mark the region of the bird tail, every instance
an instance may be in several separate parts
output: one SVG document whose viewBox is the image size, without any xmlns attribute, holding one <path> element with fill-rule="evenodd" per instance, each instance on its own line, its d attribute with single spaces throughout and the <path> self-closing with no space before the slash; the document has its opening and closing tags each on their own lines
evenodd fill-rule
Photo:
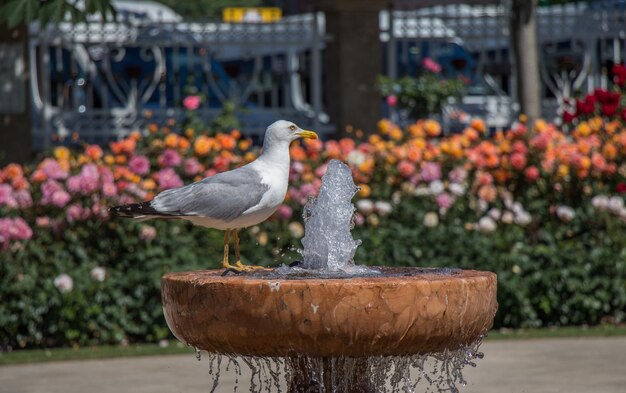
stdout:
<svg viewBox="0 0 626 393">
<path fill-rule="evenodd" d="M 141 218 L 147 216 L 158 216 L 163 214 L 158 212 L 151 206 L 150 201 L 147 202 L 135 203 L 111 207 L 108 209 L 109 213 L 113 216 L 133 218 Z"/>
</svg>

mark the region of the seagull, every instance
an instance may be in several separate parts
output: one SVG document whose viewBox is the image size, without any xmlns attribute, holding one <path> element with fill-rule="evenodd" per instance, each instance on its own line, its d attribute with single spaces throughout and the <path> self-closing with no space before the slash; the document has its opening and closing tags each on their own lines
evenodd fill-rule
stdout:
<svg viewBox="0 0 626 393">
<path fill-rule="evenodd" d="M 241 167 L 214 175 L 188 185 L 163 191 L 149 201 L 111 207 L 108 211 L 113 215 L 141 220 L 156 218 L 167 219 L 183 219 L 204 227 L 224 230 L 224 249 L 222 264 L 224 268 L 240 271 L 247 271 L 261 267 L 242 265 L 240 258 L 238 230 L 264 221 L 272 215 L 284 200 L 287 191 L 290 162 L 289 149 L 290 143 L 299 138 L 318 139 L 316 132 L 301 129 L 291 121 L 279 120 L 270 125 L 266 130 L 261 154 L 257 159 Z M 232 266 L 229 262 L 229 246 L 232 231 L 236 263 Z"/>
</svg>

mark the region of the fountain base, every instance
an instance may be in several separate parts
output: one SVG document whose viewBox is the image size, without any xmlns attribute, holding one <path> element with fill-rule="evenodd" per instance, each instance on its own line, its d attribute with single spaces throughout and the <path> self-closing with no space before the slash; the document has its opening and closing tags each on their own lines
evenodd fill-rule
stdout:
<svg viewBox="0 0 626 393">
<path fill-rule="evenodd" d="M 311 358 L 394 356 L 404 356 L 452 351 L 476 341 L 490 329 L 497 308 L 496 295 L 496 277 L 495 273 L 467 270 L 448 270 L 443 273 L 434 269 L 380 267 L 381 275 L 352 278 L 306 278 L 238 276 L 222 276 L 222 270 L 169 273 L 162 278 L 162 294 L 164 311 L 169 328 L 180 341 L 211 353 L 267 357 L 288 357 L 305 355 Z"/>
</svg>

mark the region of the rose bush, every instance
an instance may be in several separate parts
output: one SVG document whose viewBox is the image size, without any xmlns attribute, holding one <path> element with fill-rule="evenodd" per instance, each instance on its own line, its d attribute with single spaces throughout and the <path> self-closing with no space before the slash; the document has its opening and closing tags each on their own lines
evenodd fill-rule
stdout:
<svg viewBox="0 0 626 393">
<path fill-rule="evenodd" d="M 497 327 L 587 324 L 624 321 L 626 308 L 626 205 L 626 127 L 620 122 L 598 116 L 579 121 L 570 135 L 541 120 L 531 128 L 523 123 L 489 138 L 483 121 L 476 119 L 460 134 L 442 138 L 438 122 L 424 119 L 403 129 L 384 119 L 369 136 L 354 130 L 348 138 L 327 141 L 309 140 L 292 144 L 290 184 L 285 203 L 269 221 L 242 232 L 242 253 L 247 263 L 276 264 L 296 259 L 302 233 L 301 207 L 317 192 L 328 161 L 335 158 L 349 163 L 360 190 L 357 196 L 354 237 L 364 240 L 355 257 L 359 264 L 462 267 L 495 271 L 499 275 Z M 108 218 L 108 206 L 150 199 L 158 192 L 245 164 L 257 158 L 260 150 L 236 130 L 211 136 L 188 128 L 177 135 L 174 121 L 163 127 L 154 124 L 110 145 L 106 150 L 91 144 L 75 151 L 61 146 L 32 165 L 10 164 L 0 170 L 0 347 L 6 348 L 143 341 L 157 342 L 169 335 L 160 306 L 160 276 L 167 271 L 219 267 L 223 233 L 176 221 L 137 221 Z"/>
</svg>

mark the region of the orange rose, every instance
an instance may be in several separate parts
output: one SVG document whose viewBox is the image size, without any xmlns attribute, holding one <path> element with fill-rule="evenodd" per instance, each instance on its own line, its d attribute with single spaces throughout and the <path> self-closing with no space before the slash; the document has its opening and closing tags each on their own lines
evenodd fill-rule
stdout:
<svg viewBox="0 0 626 393">
<path fill-rule="evenodd" d="M 55 148 L 53 154 L 56 159 L 60 161 L 65 161 L 69 160 L 70 156 L 70 150 L 66 147 L 60 146 Z"/>
<path fill-rule="evenodd" d="M 608 160 L 613 160 L 617 157 L 618 151 L 616 146 L 613 143 L 607 142 L 602 149 L 604 157 Z"/>
<path fill-rule="evenodd" d="M 178 140 L 179 138 L 177 134 L 175 134 L 171 133 L 166 136 L 164 142 L 165 142 L 165 146 L 169 148 L 176 148 L 178 145 Z"/>
<path fill-rule="evenodd" d="M 428 119 L 424 123 L 424 131 L 425 129 L 427 135 L 431 137 L 436 137 L 440 135 L 441 131 L 441 127 L 439 123 L 437 121 Z"/>
<path fill-rule="evenodd" d="M 219 144 L 223 149 L 230 150 L 234 149 L 236 146 L 236 140 L 231 135 L 225 134 L 217 134 L 216 138 Z"/>
<path fill-rule="evenodd" d="M 481 119 L 475 118 L 471 120 L 470 126 L 471 128 L 479 132 L 480 133 L 485 133 L 486 129 L 486 127 L 485 122 Z"/>
<path fill-rule="evenodd" d="M 8 164 L 4 171 L 4 176 L 8 179 L 13 179 L 23 177 L 23 171 L 20 165 L 15 163 Z"/>
<path fill-rule="evenodd" d="M 194 151 L 196 155 L 200 156 L 204 156 L 208 154 L 210 152 L 211 148 L 211 144 L 210 139 L 206 136 L 202 135 L 197 138 L 194 143 Z"/>
<path fill-rule="evenodd" d="M 298 161 L 302 161 L 306 159 L 306 153 L 304 149 L 298 144 L 294 143 L 291 147 L 290 150 L 290 154 L 293 159 L 294 160 Z"/>
<path fill-rule="evenodd" d="M 96 161 L 101 159 L 103 155 L 103 152 L 99 145 L 90 145 L 86 148 L 85 152 L 86 156 L 91 159 L 91 160 Z"/>
</svg>

